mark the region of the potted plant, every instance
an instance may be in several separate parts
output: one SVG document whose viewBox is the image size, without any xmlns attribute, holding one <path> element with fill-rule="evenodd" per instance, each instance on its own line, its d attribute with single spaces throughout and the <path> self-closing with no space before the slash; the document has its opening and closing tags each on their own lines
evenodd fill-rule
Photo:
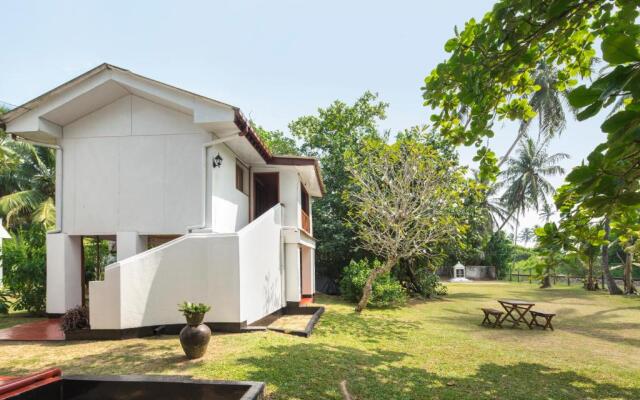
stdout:
<svg viewBox="0 0 640 400">
<path fill-rule="evenodd" d="M 209 327 L 202 323 L 205 315 L 212 307 L 202 303 L 193 303 L 184 301 L 179 307 L 179 311 L 181 311 L 186 318 L 187 324 L 181 331 L 179 336 L 182 347 L 186 355 L 190 359 L 196 359 L 201 357 L 205 354 L 211 335 L 211 331 Z"/>
</svg>

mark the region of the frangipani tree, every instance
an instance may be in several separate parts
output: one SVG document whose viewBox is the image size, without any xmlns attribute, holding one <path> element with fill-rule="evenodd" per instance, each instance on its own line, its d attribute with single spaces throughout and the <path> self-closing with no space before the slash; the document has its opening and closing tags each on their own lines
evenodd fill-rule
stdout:
<svg viewBox="0 0 640 400">
<path fill-rule="evenodd" d="M 460 168 L 455 161 L 443 158 L 433 147 L 414 139 L 399 139 L 395 144 L 388 144 L 380 140 L 372 139 L 364 142 L 364 147 L 357 152 L 350 153 L 351 189 L 345 193 L 345 198 L 350 207 L 349 220 L 357 234 L 361 248 L 385 260 L 380 266 L 372 270 L 365 284 L 362 297 L 355 310 L 361 312 L 367 305 L 375 279 L 382 274 L 389 272 L 402 259 L 420 256 L 429 258 L 436 255 L 437 247 L 460 236 L 465 228 L 458 222 L 456 210 L 462 206 L 460 194 L 464 184 L 464 169 Z"/>
</svg>

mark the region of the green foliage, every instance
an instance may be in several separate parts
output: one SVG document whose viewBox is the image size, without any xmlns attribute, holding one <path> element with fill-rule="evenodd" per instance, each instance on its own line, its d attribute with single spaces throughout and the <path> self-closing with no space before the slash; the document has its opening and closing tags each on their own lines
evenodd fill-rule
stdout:
<svg viewBox="0 0 640 400">
<path fill-rule="evenodd" d="M 584 165 L 575 168 L 566 179 L 585 206 L 604 216 L 619 205 L 627 206 L 640 204 L 639 186 L 640 182 L 640 142 L 637 138 L 640 131 L 640 106 L 638 102 L 640 91 L 640 52 L 638 48 L 639 29 L 638 23 L 639 0 L 559 0 L 552 2 L 517 0 L 501 0 L 479 21 L 469 19 L 463 30 L 445 44 L 445 50 L 450 53 L 449 59 L 438 65 L 425 79 L 423 103 L 437 112 L 431 117 L 435 129 L 455 144 L 476 145 L 481 177 L 491 177 L 497 174 L 495 155 L 484 144 L 484 139 L 492 137 L 495 120 L 517 120 L 527 124 L 536 114 L 532 95 L 544 89 L 535 76 L 541 64 L 554 71 L 553 85 L 560 93 L 575 87 L 579 79 L 589 78 L 596 55 L 595 44 L 600 42 L 604 62 L 609 68 L 591 84 L 573 89 L 568 96 L 570 104 L 579 109 L 578 120 L 594 116 L 610 104 L 623 105 L 624 109 L 610 116 L 601 127 L 608 134 L 607 140 L 593 151 Z"/>
<path fill-rule="evenodd" d="M 294 139 L 287 136 L 281 131 L 278 130 L 272 131 L 267 130 L 261 126 L 250 123 L 260 138 L 266 145 L 273 154 L 280 155 L 300 155 L 301 153 Z"/>
<path fill-rule="evenodd" d="M 3 244 L 2 262 L 4 273 L 3 281 L 4 285 L 15 299 L 14 308 L 18 310 L 25 310 L 31 313 L 42 313 L 45 309 L 45 284 L 46 264 L 45 232 L 43 225 L 33 224 L 26 228 L 18 230 L 13 239 L 5 240 Z"/>
<path fill-rule="evenodd" d="M 464 169 L 459 167 L 456 161 L 444 159 L 432 146 L 408 137 L 389 144 L 377 139 L 365 140 L 361 149 L 346 154 L 350 161 L 351 187 L 343 195 L 350 209 L 348 217 L 358 236 L 360 247 L 386 260 L 409 259 L 413 257 L 438 257 L 442 248 L 445 244 L 459 241 L 466 228 L 461 222 L 459 211 L 462 207 L 461 195 L 465 188 Z"/>
<path fill-rule="evenodd" d="M 542 256 L 539 258 L 539 262 L 536 266 L 537 276 L 541 279 L 542 289 L 551 286 L 550 278 L 561 263 L 566 263 L 565 250 L 571 247 L 571 242 L 569 237 L 565 232 L 558 228 L 557 223 L 546 223 L 543 227 L 539 227 L 535 231 L 538 243 L 538 250 Z"/>
<path fill-rule="evenodd" d="M 376 260 L 371 262 L 367 259 L 363 259 L 358 261 L 351 260 L 349 264 L 343 269 L 340 281 L 340 286 L 341 292 L 344 298 L 350 301 L 355 302 L 359 301 L 362 296 L 364 286 L 367 279 L 372 270 L 382 267 L 380 261 Z M 407 294 L 405 289 L 398 280 L 389 273 L 385 273 L 378 276 L 374 282 L 371 295 L 369 299 L 368 305 L 376 307 L 387 307 L 406 303 Z"/>
<path fill-rule="evenodd" d="M 516 261 L 512 264 L 511 268 L 513 272 L 528 273 L 528 272 L 536 270 L 537 266 L 543 261 L 537 255 L 533 255 L 527 258 Z"/>
<path fill-rule="evenodd" d="M 447 294 L 447 287 L 442 284 L 437 274 L 432 269 L 427 266 L 423 265 L 414 268 L 410 263 L 401 263 L 401 266 L 397 269 L 396 274 L 406 289 L 412 293 L 425 298 L 430 298 L 435 295 L 439 296 L 443 296 Z"/>
<path fill-rule="evenodd" d="M 7 315 L 9 312 L 11 308 L 12 303 L 11 298 L 9 291 L 2 287 L 0 287 L 0 315 Z"/>
<path fill-rule="evenodd" d="M 55 151 L 51 149 L 10 140 L 3 133 L 0 137 L 0 179 L 0 216 L 4 218 L 10 228 L 15 228 L 32 223 L 44 224 L 47 229 L 53 228 L 56 218 L 54 201 L 55 189 Z"/>
<path fill-rule="evenodd" d="M 292 122 L 289 126 L 292 135 L 302 142 L 301 150 L 304 154 L 318 157 L 321 163 L 326 192 L 325 197 L 315 200 L 313 210 L 314 234 L 318 239 L 318 246 L 316 250 L 316 267 L 319 274 L 337 282 L 341 268 L 353 258 L 361 258 L 364 254 L 358 251 L 353 230 L 345 223 L 348 207 L 342 200 L 342 193 L 350 186 L 345 155 L 347 151 L 360 151 L 364 138 L 379 138 L 377 122 L 386 117 L 387 104 L 378 100 L 378 96 L 370 92 L 366 92 L 351 105 L 337 100 L 326 108 L 319 108 L 317 115 L 304 116 Z"/>
<path fill-rule="evenodd" d="M 498 278 L 501 278 L 505 276 L 508 270 L 508 265 L 511 259 L 513 252 L 513 246 L 511 242 L 502 229 L 492 236 L 487 244 L 485 252 L 485 264 L 488 265 L 495 266 Z"/>
<path fill-rule="evenodd" d="M 518 245 L 514 245 L 512 248 L 512 254 L 511 259 L 515 262 L 526 260 L 533 256 L 537 254 L 534 249 L 529 248 Z M 535 234 L 535 228 L 534 230 L 534 236 Z"/>
<path fill-rule="evenodd" d="M 562 153 L 548 154 L 549 138 L 545 139 L 540 142 L 534 142 L 533 139 L 527 137 L 520 144 L 517 157 L 509 159 L 507 163 L 507 169 L 501 174 L 502 179 L 498 186 L 504 186 L 505 190 L 501 199 L 506 208 L 510 211 L 510 215 L 515 215 L 517 219 L 520 214 L 524 214 L 529 208 L 537 211 L 548 202 L 547 197 L 556 191 L 546 177 L 564 173 L 564 169 L 557 162 L 569 157 L 568 154 Z"/>
<path fill-rule="evenodd" d="M 110 247 L 110 241 L 93 237 L 83 237 L 85 272 L 86 276 L 85 279 L 87 282 L 91 281 L 104 280 L 104 270 L 106 266 L 116 261 L 117 257 L 115 249 Z"/>
<path fill-rule="evenodd" d="M 194 314 L 204 314 L 211 310 L 211 306 L 201 303 L 195 303 L 184 301 L 183 303 L 178 305 L 179 306 L 178 310 L 183 313 L 184 317 L 188 317 Z"/>
</svg>

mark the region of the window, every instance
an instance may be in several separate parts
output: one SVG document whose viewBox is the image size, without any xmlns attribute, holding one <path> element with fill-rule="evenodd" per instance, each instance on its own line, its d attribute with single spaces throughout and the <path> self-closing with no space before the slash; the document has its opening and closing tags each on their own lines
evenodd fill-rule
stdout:
<svg viewBox="0 0 640 400">
<path fill-rule="evenodd" d="M 464 270 L 462 269 L 456 269 L 455 272 L 455 274 L 457 278 L 461 278 L 464 277 Z"/>
<path fill-rule="evenodd" d="M 249 186 L 244 183 L 246 183 L 245 174 L 245 168 L 239 164 L 237 162 L 236 167 L 236 189 L 246 194 L 247 194 L 247 192 L 246 187 Z"/>
</svg>

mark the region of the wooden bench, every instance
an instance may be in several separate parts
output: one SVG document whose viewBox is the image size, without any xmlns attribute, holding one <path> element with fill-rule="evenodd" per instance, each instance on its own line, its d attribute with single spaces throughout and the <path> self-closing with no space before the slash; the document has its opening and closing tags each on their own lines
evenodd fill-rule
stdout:
<svg viewBox="0 0 640 400">
<path fill-rule="evenodd" d="M 544 331 L 548 328 L 553 331 L 554 329 L 551 323 L 552 318 L 557 314 L 543 311 L 531 310 L 530 314 L 532 318 L 528 325 L 531 330 L 534 327 L 542 327 Z M 539 317 L 545 320 L 544 324 L 539 323 L 537 319 Z"/>
<path fill-rule="evenodd" d="M 504 313 L 503 311 L 491 308 L 481 308 L 484 314 L 484 318 L 481 325 L 486 325 L 494 328 L 497 327 L 502 327 L 501 323 L 502 321 L 502 316 Z M 492 322 L 491 317 L 495 318 Z"/>
</svg>

